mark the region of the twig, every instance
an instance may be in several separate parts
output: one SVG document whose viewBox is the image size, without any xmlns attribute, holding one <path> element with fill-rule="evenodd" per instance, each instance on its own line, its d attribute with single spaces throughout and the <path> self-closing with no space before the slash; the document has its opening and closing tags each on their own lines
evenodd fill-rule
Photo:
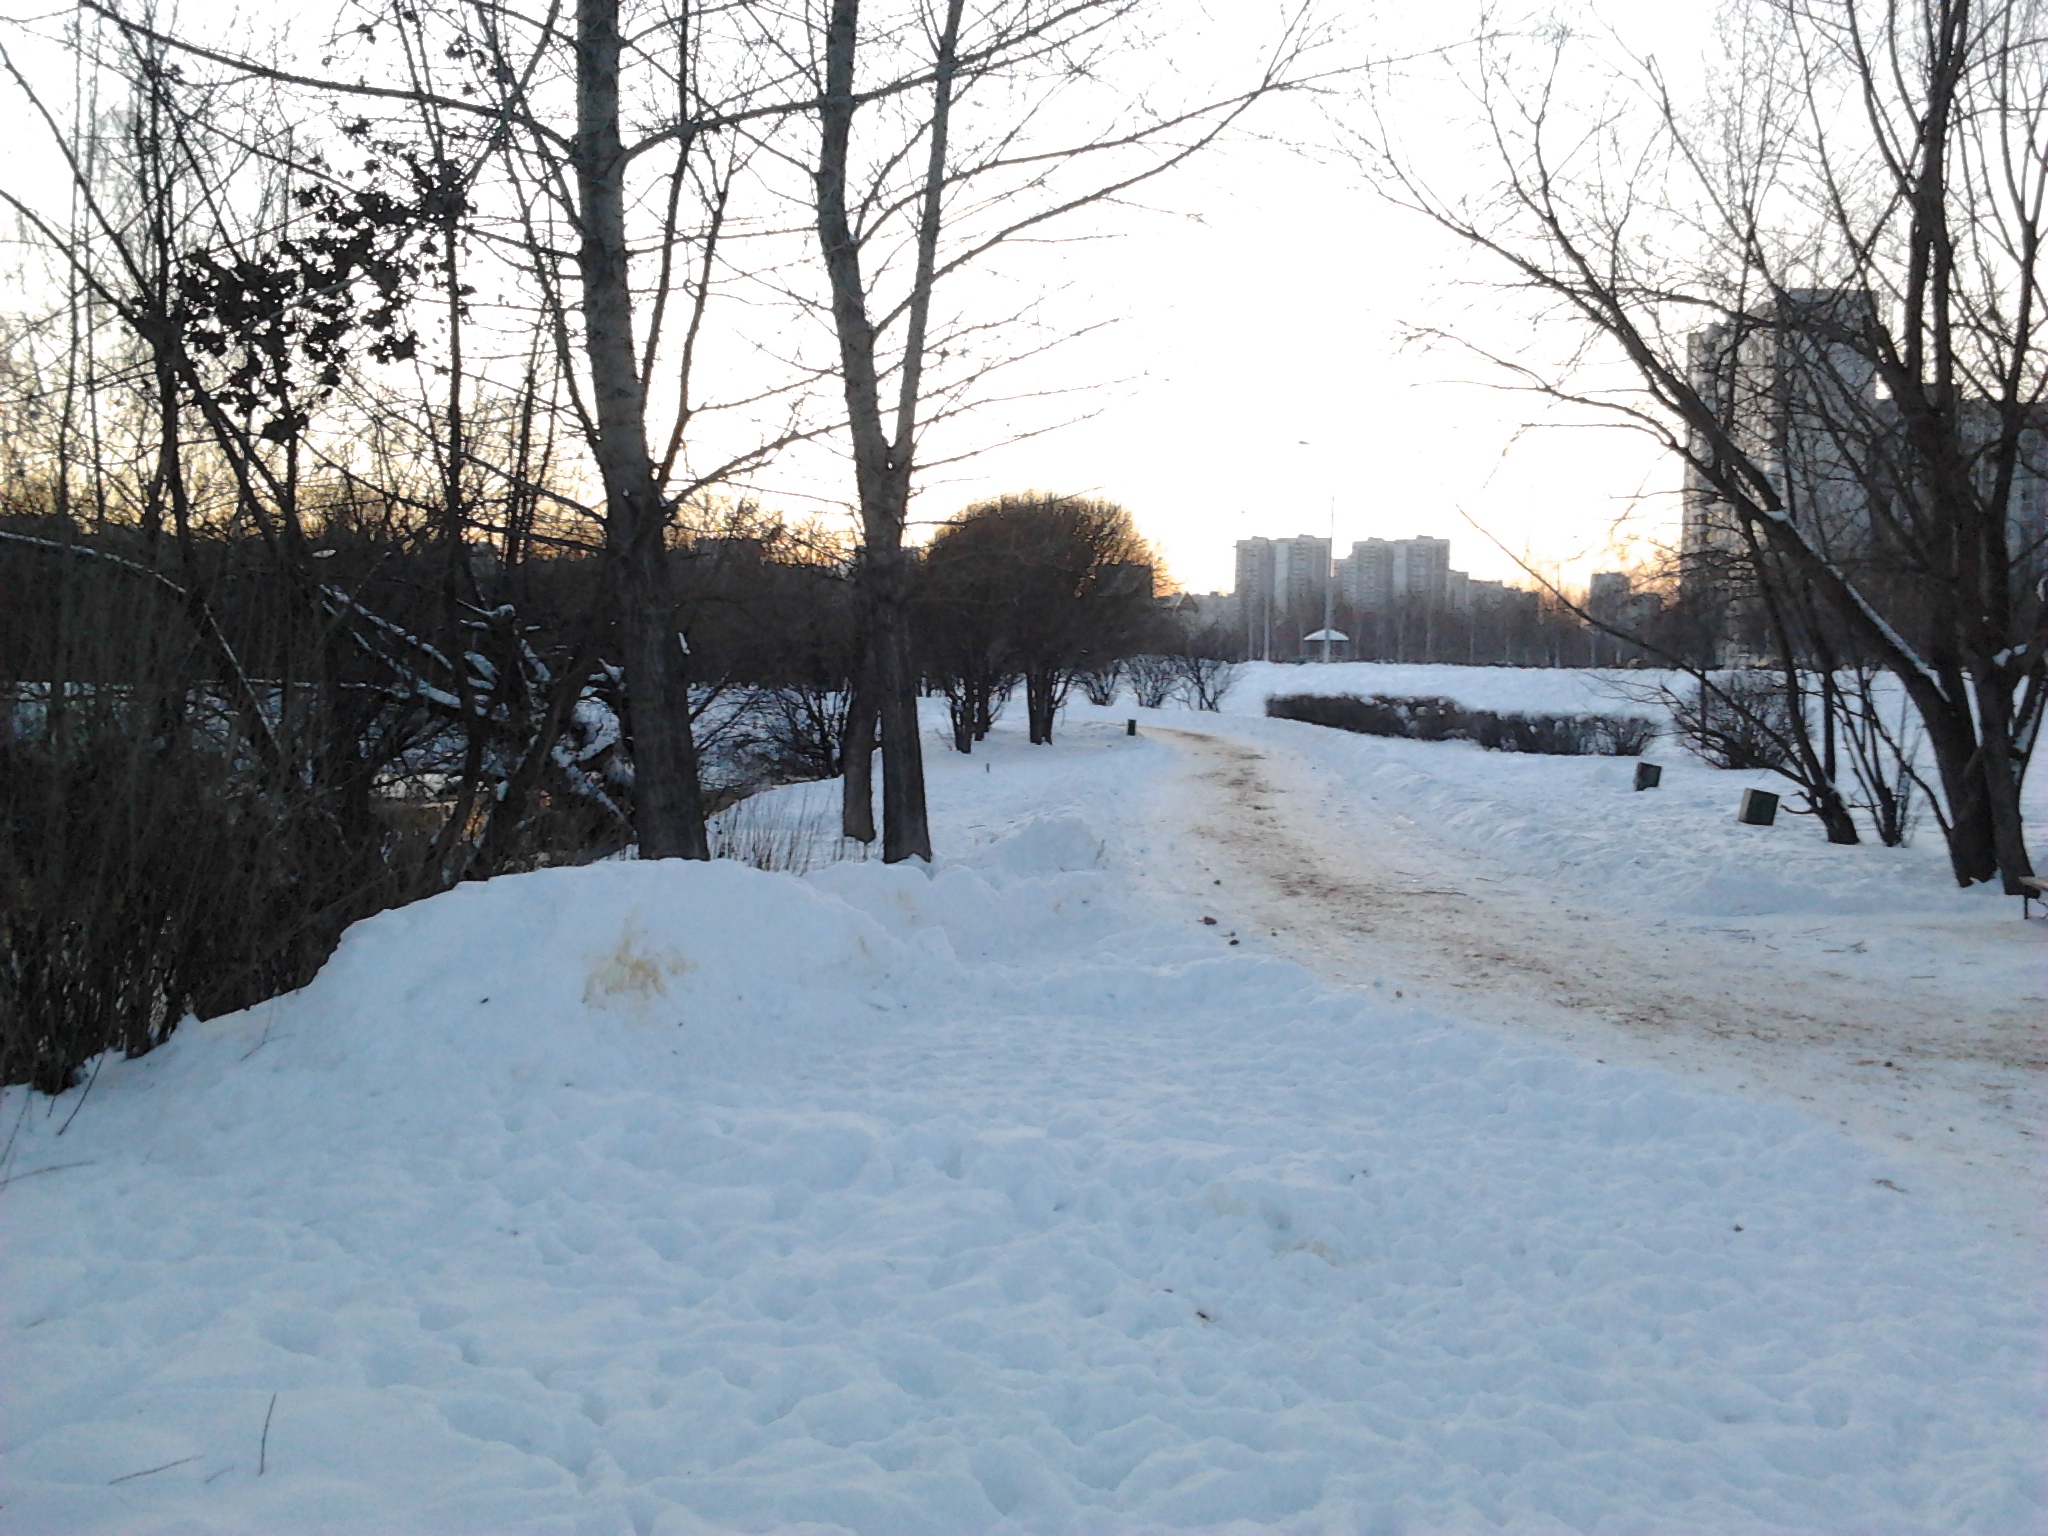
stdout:
<svg viewBox="0 0 2048 1536">
<path fill-rule="evenodd" d="M 201 1459 L 199 1455 L 195 1454 L 175 1461 L 121 1476 L 109 1481 L 108 1486 L 147 1476 Z"/>
<path fill-rule="evenodd" d="M 259 1478 L 267 1471 L 267 1441 L 272 1418 L 279 1393 L 273 1392 L 266 1414 L 259 1446 Z"/>
<path fill-rule="evenodd" d="M 66 1163 L 62 1163 L 12 1174 L 0 1180 L 0 1190 L 4 1190 L 13 1183 L 33 1176 L 92 1165 L 98 1159 L 90 1159 Z"/>
<path fill-rule="evenodd" d="M 104 1049 L 94 1058 L 91 1072 L 78 1100 L 54 1135 L 60 1137 L 65 1134 L 88 1098 L 108 1053 Z"/>
</svg>

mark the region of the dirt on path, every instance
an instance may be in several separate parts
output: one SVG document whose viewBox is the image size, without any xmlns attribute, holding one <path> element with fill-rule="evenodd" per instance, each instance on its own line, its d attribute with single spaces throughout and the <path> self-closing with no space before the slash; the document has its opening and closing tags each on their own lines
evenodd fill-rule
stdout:
<svg viewBox="0 0 2048 1536">
<path fill-rule="evenodd" d="M 1670 1070 L 1712 1088 L 1788 1105 L 1826 1119 L 1913 1169 L 1915 1180 L 2038 1242 L 2043 1239 L 2040 1116 L 2048 1070 L 2048 1025 L 2030 1005 L 1972 1013 L 1930 988 L 1878 985 L 1777 950 L 1746 930 L 1651 918 L 1600 906 L 1598 892 L 1562 889 L 1474 859 L 1397 814 L 1377 814 L 1333 794 L 1312 763 L 1283 749 L 1204 732 L 1159 729 L 1187 758 L 1176 806 L 1161 809 L 1194 831 L 1203 866 L 1166 874 L 1190 896 L 1203 891 L 1222 919 L 1257 935 L 1334 981 L 1438 1005 L 1483 1024 L 1536 1033 L 1597 1060 Z"/>
</svg>

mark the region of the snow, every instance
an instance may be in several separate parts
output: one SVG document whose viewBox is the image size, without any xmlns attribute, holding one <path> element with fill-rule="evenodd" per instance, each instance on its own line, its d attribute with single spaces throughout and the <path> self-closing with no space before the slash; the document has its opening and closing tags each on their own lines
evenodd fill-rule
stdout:
<svg viewBox="0 0 2048 1536">
<path fill-rule="evenodd" d="M 1734 816 L 1744 788 L 1783 788 L 1772 774 L 1714 771 L 1665 738 L 1646 755 L 1666 769 L 1659 790 L 1632 792 L 1633 760 L 1492 754 L 1469 744 L 1377 740 L 1262 716 L 1267 693 L 1293 691 L 1437 692 L 1474 707 L 1539 711 L 1612 707 L 1620 689 L 1639 697 L 1649 674 L 1341 665 L 1252 667 L 1221 718 L 1165 710 L 1146 722 L 1204 732 L 1176 739 L 1227 771 L 1228 789 L 1202 774 L 1165 793 L 1151 820 L 1195 834 L 1156 842 L 1153 882 L 1182 892 L 1224 873 L 1243 916 L 1326 977 L 1356 986 L 1394 969 L 1418 992 L 1472 1022 L 1536 1031 L 1581 1053 L 1679 1072 L 1692 1080 L 1825 1116 L 1943 1187 L 1944 1199 L 2038 1239 L 2042 1236 L 2041 1146 L 2048 1015 L 2040 926 L 2020 923 L 2017 902 L 1989 885 L 1957 890 L 1930 816 L 1909 848 L 1829 846 L 1812 818 L 1782 813 L 1774 828 L 1743 827 Z M 2029 825 L 2048 825 L 2048 797 L 2038 776 L 2029 786 Z"/>
<path fill-rule="evenodd" d="M 1227 865 L 1224 773 L 1259 773 L 1244 837 L 1273 845 L 1320 826 L 1328 858 L 1430 856 L 1574 890 L 1611 873 L 1636 924 L 1886 922 L 1943 926 L 1974 965 L 2016 915 L 1924 881 L 1930 850 L 1828 850 L 1811 825 L 1733 829 L 1734 776 L 1674 762 L 1661 798 L 1617 788 L 1615 761 L 1513 759 L 1452 743 L 1374 742 L 1287 722 L 1189 713 L 1075 709 L 1050 750 L 1006 730 L 972 758 L 933 753 L 936 871 L 840 861 L 801 877 L 726 865 L 604 863 L 477 884 L 361 923 L 306 990 L 203 1025 L 52 1103 L 13 1092 L 0 1230 L 0 1482 L 8 1532 L 563 1532 L 1249 1532 L 2012 1533 L 2042 1530 L 2039 1283 L 2032 1246 L 1860 1125 L 1594 1053 L 1427 977 L 1405 931 L 1319 958 L 1264 925 L 1254 860 Z M 814 831 L 833 785 L 762 802 Z M 1940 954 L 1873 958 L 1977 987 Z M 1681 891 L 1663 857 L 1711 875 Z"/>
<path fill-rule="evenodd" d="M 1291 693 L 1451 697 L 1468 708 L 1531 713 L 1604 713 L 1660 716 L 1662 711 L 1640 701 L 1658 685 L 1679 675 L 1655 669 L 1524 668 L 1364 662 L 1294 663 L 1255 662 L 1242 665 L 1237 681 L 1221 706 L 1227 714 L 1263 715 L 1268 696 Z"/>
</svg>

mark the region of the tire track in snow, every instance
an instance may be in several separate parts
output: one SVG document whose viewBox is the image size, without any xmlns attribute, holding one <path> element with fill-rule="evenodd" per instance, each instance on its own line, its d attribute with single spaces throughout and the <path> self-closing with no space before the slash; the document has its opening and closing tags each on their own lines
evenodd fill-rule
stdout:
<svg viewBox="0 0 2048 1536">
<path fill-rule="evenodd" d="M 1268 937 L 1295 958 L 1340 984 L 1393 987 L 1477 1022 L 1535 1031 L 1579 1054 L 1676 1072 L 1709 1087 L 1799 1108 L 1918 1168 L 1920 1177 L 2020 1235 L 2043 1240 L 2039 1119 L 2048 1044 L 2041 1021 L 2024 1007 L 1971 1013 L 1936 994 L 1829 973 L 1704 920 L 1652 925 L 1597 901 L 1599 892 L 1566 890 L 1451 848 L 1411 820 L 1338 795 L 1303 755 L 1223 734 L 1154 727 L 1188 755 L 1173 804 L 1159 813 L 1186 821 L 1212 870 L 1180 870 L 1181 884 L 1241 928 Z"/>
</svg>

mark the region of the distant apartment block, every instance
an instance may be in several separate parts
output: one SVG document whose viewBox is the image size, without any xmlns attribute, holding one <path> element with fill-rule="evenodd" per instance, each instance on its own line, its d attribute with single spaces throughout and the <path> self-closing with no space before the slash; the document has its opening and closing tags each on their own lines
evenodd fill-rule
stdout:
<svg viewBox="0 0 2048 1536">
<path fill-rule="evenodd" d="M 1304 534 L 1293 538 L 1254 538 L 1237 541 L 1235 592 L 1248 655 L 1268 658 L 1297 654 L 1300 634 L 1318 625 L 1326 604 L 1331 573 L 1331 540 Z"/>
<path fill-rule="evenodd" d="M 1332 540 L 1304 534 L 1293 538 L 1249 538 L 1236 544 L 1235 620 L 1251 656 L 1275 658 L 1301 655 L 1303 636 L 1321 629 L 1326 611 L 1344 621 L 1361 614 L 1463 612 L 1502 605 L 1510 590 L 1501 582 L 1475 581 L 1450 566 L 1450 541 L 1423 536 L 1394 540 L 1371 538 L 1353 543 L 1347 556 L 1332 561 Z"/>
<path fill-rule="evenodd" d="M 1662 612 L 1663 597 L 1655 591 L 1634 589 L 1634 578 L 1626 572 L 1598 572 L 1590 576 L 1586 606 L 1587 615 L 1597 623 L 1632 634 L 1639 633 Z"/>
<path fill-rule="evenodd" d="M 1790 518 L 1830 558 L 1852 554 L 1867 543 L 1870 529 L 1866 452 L 1885 433 L 1874 365 L 1843 341 L 1824 339 L 1861 332 L 1871 325 L 1876 300 L 1868 290 L 1795 289 L 1733 321 L 1705 327 L 1688 337 L 1688 370 L 1693 388 L 1709 403 L 1736 449 L 1760 466 L 1779 490 Z M 1745 547 L 1737 521 L 1696 467 L 1688 466 L 1681 548 L 1693 561 Z M 1690 458 L 1710 461 L 1713 452 L 1695 427 Z"/>
<path fill-rule="evenodd" d="M 1914 461 L 1899 410 L 1879 388 L 1876 368 L 1848 338 L 1882 329 L 1877 298 L 1866 289 L 1799 289 L 1692 334 L 1688 342 L 1689 382 L 1711 408 L 1733 446 L 1763 470 L 1784 503 L 1784 512 L 1812 546 L 1829 559 L 1852 562 L 1885 557 L 1910 519 L 1898 516 L 1924 494 L 1910 468 Z M 1727 572 L 1742 565 L 1747 545 L 1736 515 L 1696 466 L 1713 458 L 1711 443 L 1696 427 L 1691 436 L 1684 495 L 1682 544 L 1687 589 L 1699 598 L 1726 593 Z M 2039 579 L 2048 532 L 2048 412 L 2036 405 L 2020 418 L 2015 471 L 2004 502 L 2009 536 L 2023 587 Z M 1976 454 L 1976 491 L 1988 499 L 1997 494 L 1991 475 L 2006 418 L 1992 401 L 1967 397 L 1957 404 L 1964 445 Z"/>
<path fill-rule="evenodd" d="M 1370 539 L 1352 544 L 1350 557 L 1336 562 L 1335 579 L 1346 607 L 1370 612 L 1386 610 L 1404 599 L 1417 601 L 1427 606 L 1453 606 L 1453 574 L 1449 566 L 1450 541 L 1419 536 L 1404 540 Z M 1460 582 L 1470 579 L 1461 572 L 1455 573 Z"/>
</svg>

